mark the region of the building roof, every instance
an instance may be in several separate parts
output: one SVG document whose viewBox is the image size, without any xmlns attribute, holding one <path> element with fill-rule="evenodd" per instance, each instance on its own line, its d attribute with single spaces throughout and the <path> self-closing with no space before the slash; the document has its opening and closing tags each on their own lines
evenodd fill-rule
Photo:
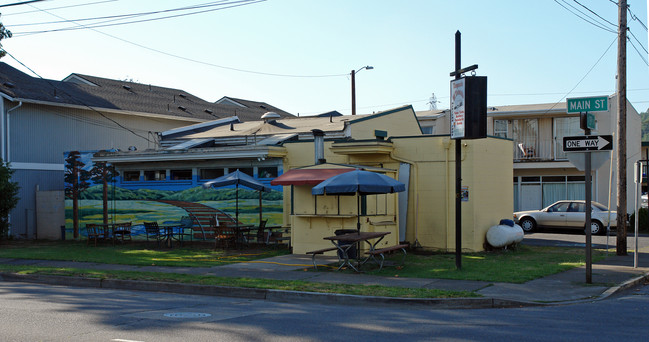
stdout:
<svg viewBox="0 0 649 342">
<path fill-rule="evenodd" d="M 260 109 L 266 112 L 275 112 L 284 117 L 293 116 L 293 115 L 282 110 L 269 104 L 264 102 L 254 101 L 225 96 L 215 102 L 217 104 L 234 105 L 246 108 L 255 109 Z"/>
<path fill-rule="evenodd" d="M 178 117 L 200 121 L 236 116 L 241 120 L 257 120 L 269 110 L 259 107 L 235 107 L 230 105 L 208 102 L 191 94 L 179 89 L 161 87 L 133 82 L 117 80 L 79 74 L 71 74 L 62 81 L 51 80 L 32 77 L 4 63 L 0 63 L 0 92 L 13 99 L 28 102 L 43 103 L 53 105 L 89 107 L 100 110 L 115 111 L 134 113 L 155 114 L 165 116 Z M 292 115 L 269 105 L 282 117 L 288 117 Z"/>
</svg>

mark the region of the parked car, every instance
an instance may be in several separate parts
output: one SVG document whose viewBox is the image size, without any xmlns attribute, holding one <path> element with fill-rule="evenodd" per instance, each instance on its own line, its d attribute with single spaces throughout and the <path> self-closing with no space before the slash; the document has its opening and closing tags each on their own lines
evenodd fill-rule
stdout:
<svg viewBox="0 0 649 342">
<path fill-rule="evenodd" d="M 523 211 L 514 213 L 514 221 L 521 226 L 525 232 L 530 232 L 542 227 L 552 228 L 585 229 L 585 200 L 563 200 L 554 203 L 546 208 L 539 210 Z M 597 202 L 592 201 L 591 222 L 591 234 L 604 234 L 610 218 L 611 228 L 616 227 L 617 219 L 616 212 L 609 212 L 608 208 Z"/>
</svg>

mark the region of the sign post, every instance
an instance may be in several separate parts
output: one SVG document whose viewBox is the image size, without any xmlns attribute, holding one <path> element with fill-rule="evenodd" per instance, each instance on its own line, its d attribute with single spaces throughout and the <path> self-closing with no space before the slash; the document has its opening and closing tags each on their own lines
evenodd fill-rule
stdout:
<svg viewBox="0 0 649 342">
<path fill-rule="evenodd" d="M 601 112 L 608 111 L 608 96 L 598 96 L 594 97 L 574 98 L 567 99 L 567 113 L 580 113 L 580 128 L 584 130 L 584 136 L 580 137 L 564 137 L 563 142 L 564 152 L 585 152 L 585 208 L 586 262 L 586 283 L 592 284 L 592 233 L 591 229 L 592 213 L 592 180 L 591 151 L 608 150 L 612 149 L 612 136 L 591 136 L 591 130 L 596 128 L 596 121 L 592 112 Z"/>
</svg>

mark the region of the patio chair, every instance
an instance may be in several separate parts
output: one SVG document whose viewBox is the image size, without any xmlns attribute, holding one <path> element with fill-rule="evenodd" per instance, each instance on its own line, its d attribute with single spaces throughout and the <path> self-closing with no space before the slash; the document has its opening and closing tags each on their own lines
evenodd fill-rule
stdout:
<svg viewBox="0 0 649 342">
<path fill-rule="evenodd" d="M 219 242 L 225 249 L 229 247 L 231 243 L 236 243 L 236 239 L 237 237 L 235 231 L 225 225 L 220 225 L 218 221 L 215 217 L 210 219 L 210 227 L 214 230 L 215 238 L 215 249 L 219 246 Z"/>
<path fill-rule="evenodd" d="M 104 239 L 104 234 L 103 229 L 99 226 L 95 224 L 86 224 L 87 240 L 87 244 L 89 245 L 90 244 L 90 240 L 94 240 L 94 245 L 97 246 L 97 241 L 101 239 Z"/>
<path fill-rule="evenodd" d="M 115 224 L 113 234 L 113 238 L 116 240 L 120 240 L 123 242 L 127 240 L 130 241 L 132 240 L 131 231 L 132 222 L 126 222 L 124 223 Z"/>
<path fill-rule="evenodd" d="M 165 236 L 161 231 L 159 227 L 157 222 L 146 222 L 142 223 L 144 224 L 146 234 L 147 242 L 151 239 L 157 241 L 157 246 L 160 247 L 160 241 L 164 240 Z"/>
<path fill-rule="evenodd" d="M 268 220 L 267 219 L 263 219 L 265 220 L 262 220 L 257 228 L 257 230 L 256 239 L 258 244 L 267 242 L 266 241 L 266 235 L 265 228 Z"/>
<path fill-rule="evenodd" d="M 193 242 L 193 228 L 194 222 L 192 218 L 188 216 L 184 216 L 180 218 L 180 223 L 178 228 L 179 230 L 177 235 L 179 240 L 182 246 L 184 240 L 186 236 L 189 236 L 189 240 Z"/>
</svg>

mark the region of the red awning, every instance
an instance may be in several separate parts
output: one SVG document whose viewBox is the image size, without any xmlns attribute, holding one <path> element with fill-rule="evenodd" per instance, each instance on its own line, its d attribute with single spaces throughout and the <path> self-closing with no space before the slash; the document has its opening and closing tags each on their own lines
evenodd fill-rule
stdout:
<svg viewBox="0 0 649 342">
<path fill-rule="evenodd" d="M 335 169 L 292 169 L 271 181 L 271 185 L 316 185 L 327 179 L 340 174 L 352 171 L 355 169 L 353 168 L 339 168 Z"/>
</svg>

